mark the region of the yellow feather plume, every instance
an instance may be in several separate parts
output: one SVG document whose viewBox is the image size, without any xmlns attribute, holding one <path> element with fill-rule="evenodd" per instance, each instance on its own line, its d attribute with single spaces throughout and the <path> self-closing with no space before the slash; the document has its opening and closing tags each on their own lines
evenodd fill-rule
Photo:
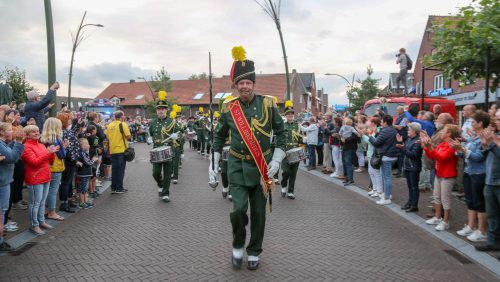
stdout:
<svg viewBox="0 0 500 282">
<path fill-rule="evenodd" d="M 220 117 L 220 113 L 217 111 L 215 111 L 214 114 L 214 118 L 219 118 Z"/>
<path fill-rule="evenodd" d="M 167 92 L 163 90 L 158 92 L 158 96 L 159 100 L 165 100 L 167 96 Z"/>
<path fill-rule="evenodd" d="M 198 111 L 202 113 L 203 113 L 204 110 L 203 107 L 199 107 Z"/>
<path fill-rule="evenodd" d="M 175 111 L 171 111 L 170 114 L 170 118 L 175 119 L 177 117 L 177 113 Z"/>
<path fill-rule="evenodd" d="M 285 107 L 293 107 L 293 102 L 289 100 L 288 99 L 285 103 Z"/>
<path fill-rule="evenodd" d="M 178 110 L 175 112 L 180 113 L 182 112 L 182 106 L 178 106 L 177 109 Z"/>
<path fill-rule="evenodd" d="M 233 99 L 233 96 L 231 95 L 226 96 L 224 99 L 227 100 Z"/>
<path fill-rule="evenodd" d="M 235 61 L 239 61 L 242 62 L 246 60 L 246 52 L 243 46 L 234 46 L 232 49 L 232 56 Z"/>
<path fill-rule="evenodd" d="M 275 96 L 273 96 L 274 101 L 277 105 L 278 102 L 278 98 Z"/>
</svg>

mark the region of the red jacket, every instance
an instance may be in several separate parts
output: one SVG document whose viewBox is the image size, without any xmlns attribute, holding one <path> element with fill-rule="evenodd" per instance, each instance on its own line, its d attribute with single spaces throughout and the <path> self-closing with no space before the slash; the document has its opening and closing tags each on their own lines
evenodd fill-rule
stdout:
<svg viewBox="0 0 500 282">
<path fill-rule="evenodd" d="M 54 163 L 55 154 L 48 152 L 47 148 L 36 140 L 29 139 L 24 142 L 24 150 L 20 158 L 25 162 L 25 184 L 30 185 L 43 184 L 51 181 L 51 172 L 49 167 L 50 163 Z"/>
<path fill-rule="evenodd" d="M 436 160 L 435 168 L 437 176 L 441 178 L 453 178 L 457 176 L 457 166 L 458 158 L 455 154 L 455 150 L 450 146 L 448 142 L 443 141 L 436 146 L 433 150 L 428 150 L 430 149 L 424 147 L 424 151 L 430 159 Z"/>
</svg>

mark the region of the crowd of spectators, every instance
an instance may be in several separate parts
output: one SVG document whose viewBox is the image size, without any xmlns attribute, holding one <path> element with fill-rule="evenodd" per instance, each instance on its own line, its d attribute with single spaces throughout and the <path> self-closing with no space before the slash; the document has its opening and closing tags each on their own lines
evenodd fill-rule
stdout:
<svg viewBox="0 0 500 282">
<path fill-rule="evenodd" d="M 4 232 L 14 232 L 19 229 L 18 224 L 11 219 L 11 210 L 27 210 L 30 231 L 37 235 L 44 235 L 46 231 L 54 228 L 49 221 L 63 221 L 60 211 L 74 214 L 75 208 L 89 209 L 94 206 L 93 199 L 99 196 L 98 190 L 102 185 L 100 180 L 112 180 L 111 187 L 115 194 L 127 192 L 123 187 L 123 177 L 126 161 L 120 162 L 131 135 L 128 124 L 134 124 L 133 141 L 144 141 L 148 121 L 137 118 L 126 124 L 123 111 L 115 111 L 112 117 L 104 120 L 100 114 L 93 112 L 78 112 L 69 110 L 63 106 L 55 117 L 47 117 L 52 106 L 51 101 L 60 85 L 56 82 L 50 88 L 44 98 L 36 91 L 27 92 L 28 102 L 18 105 L 14 103 L 0 106 L 0 251 L 9 251 L 13 249 L 4 239 Z M 121 125 L 124 135 L 113 127 Z M 117 171 L 111 174 L 111 163 Z"/>
<path fill-rule="evenodd" d="M 450 219 L 452 207 L 453 191 L 462 189 L 467 209 L 467 218 L 463 219 L 466 224 L 456 233 L 473 242 L 486 242 L 482 245 L 476 245 L 477 250 L 500 250 L 500 160 L 500 113 L 493 104 L 488 113 L 478 109 L 473 105 L 464 106 L 462 112 L 462 126 L 457 125 L 460 119 L 456 120 L 437 105 L 433 108 L 433 112 L 423 110 L 413 115 L 406 106 L 398 106 L 395 116 L 389 115 L 382 109 L 372 116 L 366 116 L 359 111 L 352 115 L 348 113 L 341 114 L 330 112 L 316 117 L 312 116 L 302 124 L 301 128 L 306 137 L 308 162 L 307 167 L 309 171 L 323 164 L 322 172 L 336 178 L 342 179 L 345 186 L 354 184 L 356 173 L 362 173 L 367 166 L 370 179 L 369 196 L 378 198 L 377 205 L 390 205 L 392 201 L 393 178 L 405 177 L 409 196 L 400 208 L 409 213 L 418 212 L 421 191 L 432 190 L 433 208 L 426 223 L 435 226 L 436 231 L 443 231 L 450 228 Z M 320 154 L 314 154 L 321 149 L 323 160 L 319 161 Z"/>
</svg>

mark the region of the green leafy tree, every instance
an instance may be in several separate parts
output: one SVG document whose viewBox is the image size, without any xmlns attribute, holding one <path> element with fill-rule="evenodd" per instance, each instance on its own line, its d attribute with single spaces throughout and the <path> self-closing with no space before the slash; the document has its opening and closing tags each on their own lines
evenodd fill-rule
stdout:
<svg viewBox="0 0 500 282">
<path fill-rule="evenodd" d="M 347 91 L 347 95 L 350 102 L 350 110 L 353 111 L 360 109 L 362 109 L 366 101 L 375 98 L 379 94 L 380 90 L 378 86 L 380 79 L 372 78 L 373 70 L 370 64 L 367 68 L 367 73 L 368 77 L 363 80 L 358 79 L 357 81 L 358 85 L 351 88 Z"/>
<path fill-rule="evenodd" d="M 208 74 L 205 72 L 204 72 L 200 74 L 193 74 L 187 79 L 190 80 L 205 79 L 209 79 Z"/>
<path fill-rule="evenodd" d="M 152 89 L 156 92 L 163 90 L 167 91 L 168 92 L 171 90 L 172 84 L 171 78 L 169 74 L 165 69 L 163 66 L 160 71 L 157 71 L 155 75 L 151 77 L 151 81 Z"/>
<path fill-rule="evenodd" d="M 18 104 L 22 103 L 27 101 L 26 93 L 34 89 L 26 79 L 26 72 L 17 68 L 12 69 L 6 68 L 0 72 L 0 78 L 6 81 L 7 84 L 12 88 L 13 92 L 13 100 Z"/>
<path fill-rule="evenodd" d="M 456 79 L 465 84 L 473 82 L 477 78 L 486 78 L 485 70 L 486 52 L 488 48 L 491 52 L 490 69 L 491 77 L 493 78 L 492 89 L 496 89 L 500 81 L 500 39 L 500 2 L 497 0 L 483 0 L 476 1 L 465 7 L 460 8 L 459 13 L 453 17 L 448 17 L 443 20 L 434 22 L 431 31 L 434 35 L 433 40 L 434 49 L 433 54 L 424 58 L 424 65 L 428 66 L 441 63 L 439 66 L 443 71 L 445 77 Z"/>
</svg>

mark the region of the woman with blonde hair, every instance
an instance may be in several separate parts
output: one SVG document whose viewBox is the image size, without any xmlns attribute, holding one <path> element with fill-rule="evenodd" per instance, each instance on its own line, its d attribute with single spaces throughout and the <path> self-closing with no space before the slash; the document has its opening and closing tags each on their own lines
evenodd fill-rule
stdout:
<svg viewBox="0 0 500 282">
<path fill-rule="evenodd" d="M 45 222 L 44 213 L 44 208 L 49 186 L 51 180 L 50 163 L 54 163 L 55 153 L 59 150 L 59 146 L 55 145 L 46 146 L 39 142 L 40 133 L 38 127 L 34 125 L 28 125 L 23 129 L 26 136 L 25 147 L 21 157 L 25 163 L 25 182 L 28 188 L 29 194 L 29 202 L 28 209 L 31 228 L 29 229 L 37 235 L 43 235 L 46 233 L 40 228 L 49 229 L 54 228 Z"/>
<path fill-rule="evenodd" d="M 48 219 L 61 221 L 65 219 L 56 213 L 56 198 L 61 180 L 62 172 L 65 170 L 64 161 L 66 154 L 65 148 L 69 146 L 69 142 L 67 139 L 63 141 L 62 123 L 60 119 L 50 117 L 45 121 L 40 140 L 40 142 L 47 146 L 54 145 L 60 148 L 55 157 L 54 162 L 50 165 L 51 177 L 46 203 L 46 207 L 48 212 L 47 217 Z"/>
</svg>

